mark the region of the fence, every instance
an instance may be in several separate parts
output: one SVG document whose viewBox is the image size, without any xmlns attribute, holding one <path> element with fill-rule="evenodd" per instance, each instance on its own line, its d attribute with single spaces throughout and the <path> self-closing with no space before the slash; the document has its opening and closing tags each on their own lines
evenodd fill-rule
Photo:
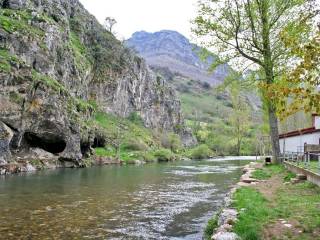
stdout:
<svg viewBox="0 0 320 240">
<path fill-rule="evenodd" d="M 300 152 L 284 152 L 281 158 L 283 162 L 287 162 L 297 166 L 301 167 L 318 174 L 320 175 L 320 153 Z"/>
</svg>

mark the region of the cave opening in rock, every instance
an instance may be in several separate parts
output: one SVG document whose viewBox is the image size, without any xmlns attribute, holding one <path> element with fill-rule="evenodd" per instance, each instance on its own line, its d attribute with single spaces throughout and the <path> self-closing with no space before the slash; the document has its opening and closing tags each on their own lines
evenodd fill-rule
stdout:
<svg viewBox="0 0 320 240">
<path fill-rule="evenodd" d="M 90 148 L 91 150 L 90 145 L 90 143 L 88 142 L 81 142 L 80 148 L 81 150 L 82 155 L 86 157 L 90 154 Z"/>
<path fill-rule="evenodd" d="M 105 147 L 106 143 L 106 142 L 105 138 L 104 138 L 100 136 L 96 136 L 94 139 L 94 142 L 92 147 L 94 148 Z"/>
<path fill-rule="evenodd" d="M 3 4 L 2 5 L 3 8 L 9 8 L 9 1 L 8 0 L 4 0 Z"/>
<path fill-rule="evenodd" d="M 62 152 L 64 151 L 66 147 L 66 143 L 62 137 L 54 135 L 48 135 L 45 137 L 40 137 L 33 133 L 28 132 L 24 134 L 24 138 L 26 142 L 29 147 L 38 148 L 40 148 L 44 150 L 53 154 L 57 154 Z"/>
</svg>

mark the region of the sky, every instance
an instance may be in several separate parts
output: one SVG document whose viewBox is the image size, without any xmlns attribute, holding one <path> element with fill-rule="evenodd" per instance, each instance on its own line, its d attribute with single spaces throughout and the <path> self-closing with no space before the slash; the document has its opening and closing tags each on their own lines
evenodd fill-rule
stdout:
<svg viewBox="0 0 320 240">
<path fill-rule="evenodd" d="M 197 4 L 198 0 L 120 0 L 80 0 L 86 9 L 98 19 L 100 23 L 103 23 L 106 17 L 112 17 L 116 19 L 117 23 L 114 28 L 116 36 L 120 39 L 129 39 L 134 32 L 143 30 L 149 32 L 154 32 L 162 30 L 174 30 L 179 32 L 191 39 L 191 25 L 190 21 L 196 16 L 197 10 Z"/>
</svg>

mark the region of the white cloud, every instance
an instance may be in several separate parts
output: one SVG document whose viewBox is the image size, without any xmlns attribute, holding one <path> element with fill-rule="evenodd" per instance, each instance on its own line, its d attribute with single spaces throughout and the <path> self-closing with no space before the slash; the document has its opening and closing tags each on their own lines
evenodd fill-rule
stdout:
<svg viewBox="0 0 320 240">
<path fill-rule="evenodd" d="M 194 18 L 197 12 L 197 0 L 117 0 L 79 0 L 89 12 L 96 16 L 100 23 L 103 23 L 104 19 L 109 16 L 115 18 L 118 22 L 115 28 L 118 38 L 129 38 L 134 32 L 142 30 L 150 32 L 155 32 L 161 30 L 175 30 L 183 34 L 187 37 L 191 38 L 191 25 L 190 21 Z"/>
</svg>

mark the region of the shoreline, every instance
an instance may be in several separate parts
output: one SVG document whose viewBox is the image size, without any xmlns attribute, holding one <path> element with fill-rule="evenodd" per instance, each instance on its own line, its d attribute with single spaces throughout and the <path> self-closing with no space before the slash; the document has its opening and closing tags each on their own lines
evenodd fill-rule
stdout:
<svg viewBox="0 0 320 240">
<path fill-rule="evenodd" d="M 238 182 L 234 185 L 226 195 L 222 208 L 218 212 L 213 219 L 215 219 L 215 228 L 213 233 L 210 239 L 217 240 L 222 240 L 226 239 L 231 240 L 236 240 L 240 238 L 236 233 L 232 231 L 233 225 L 237 220 L 238 212 L 232 205 L 233 201 L 233 197 L 236 191 L 243 186 L 248 186 L 252 183 L 256 183 L 258 180 L 251 177 L 252 172 L 256 170 L 258 166 L 261 167 L 261 164 L 256 162 L 251 162 L 242 168 L 243 173 L 240 178 Z"/>
<path fill-rule="evenodd" d="M 127 165 L 142 165 L 152 163 L 161 163 L 161 161 L 154 161 L 150 162 L 137 159 L 137 160 L 127 162 L 125 161 L 104 157 L 94 156 L 83 161 L 84 165 L 78 165 L 74 162 L 68 161 L 62 161 L 57 158 L 51 159 L 45 159 L 40 157 L 32 159 L 21 159 L 17 158 L 14 162 L 4 164 L 0 164 L 0 176 L 9 175 L 13 175 L 21 173 L 28 173 L 37 172 L 45 170 L 53 170 L 67 168 L 86 168 L 90 167 L 99 166 L 120 165 L 118 166 Z M 253 156 L 228 156 L 222 157 L 220 156 L 207 159 L 192 159 L 182 156 L 180 161 L 192 161 L 190 160 L 198 161 L 207 160 L 211 162 L 218 161 L 228 161 L 232 160 L 247 161 L 251 161 L 257 157 Z"/>
<path fill-rule="evenodd" d="M 224 204 L 221 209 L 209 222 L 207 227 L 210 231 L 210 237 L 207 233 L 206 239 L 222 240 L 253 239 L 292 239 L 296 240 L 305 239 L 318 239 L 320 236 L 320 215 L 315 213 L 319 212 L 320 192 L 320 187 L 315 184 L 308 181 L 305 175 L 301 174 L 296 174 L 288 170 L 284 165 L 276 164 L 251 163 L 243 168 L 243 174 L 237 184 L 230 190 L 225 199 Z"/>
</svg>

